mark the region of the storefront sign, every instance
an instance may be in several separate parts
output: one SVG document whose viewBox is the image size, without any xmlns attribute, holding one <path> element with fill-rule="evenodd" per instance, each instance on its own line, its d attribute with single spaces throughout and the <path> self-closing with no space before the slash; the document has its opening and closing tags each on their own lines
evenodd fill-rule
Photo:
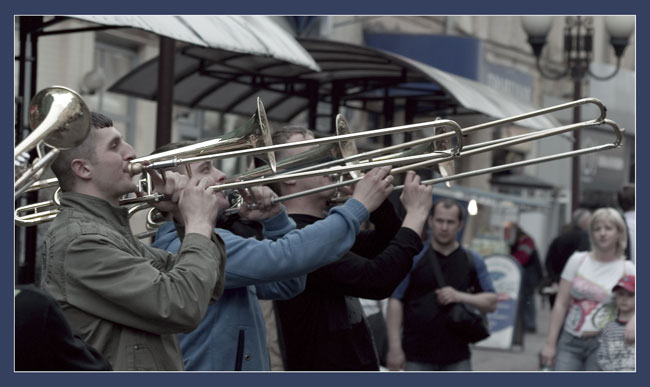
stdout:
<svg viewBox="0 0 650 387">
<path fill-rule="evenodd" d="M 475 344 L 478 347 L 503 349 L 508 350 L 512 348 L 514 331 L 517 315 L 517 308 L 519 300 L 522 273 L 521 267 L 517 261 L 509 255 L 492 255 L 485 258 L 485 262 L 489 273 L 498 296 L 498 302 L 496 311 L 487 315 L 489 327 L 491 333 L 490 337 Z"/>
</svg>

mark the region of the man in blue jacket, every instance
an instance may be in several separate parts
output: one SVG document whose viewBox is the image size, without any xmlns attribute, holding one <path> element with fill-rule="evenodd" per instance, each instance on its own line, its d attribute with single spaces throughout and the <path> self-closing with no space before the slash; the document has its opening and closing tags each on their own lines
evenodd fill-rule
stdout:
<svg viewBox="0 0 650 387">
<path fill-rule="evenodd" d="M 304 289 L 306 274 L 336 260 L 353 245 L 360 226 L 388 195 L 391 189 L 388 167 L 373 169 L 355 187 L 353 197 L 343 205 L 333 208 L 325 219 L 301 230 L 295 230 L 295 222 L 288 217 L 283 205 L 271 203 L 271 198 L 276 195 L 268 187 L 253 187 L 249 199 L 259 204 L 258 209 L 250 210 L 244 204 L 240 214 L 245 219 L 263 221 L 263 235 L 266 239 L 244 238 L 222 228 L 215 229 L 225 244 L 227 257 L 225 290 L 218 302 L 212 303 L 199 327 L 191 332 L 179 335 L 179 340 L 186 370 L 257 370 L 270 371 L 269 359 L 266 343 L 264 322 L 257 299 L 285 299 L 293 297 Z M 159 229 L 154 246 L 173 252 L 180 246 L 172 221 Z M 213 166 L 209 160 L 190 164 L 192 175 L 207 175 L 219 182 L 225 181 L 225 175 Z M 175 148 L 186 144 L 169 145 L 165 150 Z M 179 173 L 184 173 L 184 168 L 177 168 Z"/>
</svg>

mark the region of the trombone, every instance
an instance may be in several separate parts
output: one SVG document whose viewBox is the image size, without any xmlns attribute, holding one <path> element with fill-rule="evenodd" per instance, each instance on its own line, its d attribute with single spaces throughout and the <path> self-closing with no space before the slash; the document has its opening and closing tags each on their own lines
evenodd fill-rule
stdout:
<svg viewBox="0 0 650 387">
<path fill-rule="evenodd" d="M 622 143 L 624 129 L 619 127 L 617 123 L 609 119 L 604 119 L 602 123 L 610 126 L 613 130 L 616 137 L 612 143 L 593 146 L 587 148 L 565 152 L 557 154 L 539 157 L 529 160 L 524 160 L 510 163 L 457 174 L 450 176 L 426 180 L 421 182 L 423 184 L 435 184 L 463 178 L 471 177 L 482 174 L 497 172 L 513 168 L 525 166 L 552 161 L 564 158 L 571 157 L 612 149 L 619 148 Z M 395 186 L 395 189 L 403 189 L 403 186 Z"/>
<path fill-rule="evenodd" d="M 147 170 L 154 169 L 153 165 L 159 165 L 165 160 L 161 169 L 176 167 L 190 162 L 184 156 L 206 156 L 222 154 L 214 152 L 225 152 L 244 149 L 265 149 L 261 151 L 255 151 L 248 154 L 266 153 L 264 158 L 272 172 L 276 172 L 276 162 L 272 147 L 271 133 L 264 106 L 259 96 L 257 102 L 257 111 L 243 127 L 214 139 L 171 150 L 137 158 L 130 161 L 129 168 L 130 174 L 135 175 Z"/>
<path fill-rule="evenodd" d="M 436 127 L 444 125 L 451 125 L 459 128 L 456 132 L 460 134 L 460 127 L 454 121 L 448 120 L 436 120 L 421 123 L 347 134 L 281 144 L 248 149 L 237 150 L 215 154 L 209 154 L 185 157 L 180 157 L 191 153 L 191 149 L 180 148 L 167 152 L 150 156 L 146 159 L 135 159 L 130 162 L 129 169 L 133 175 L 147 170 L 172 168 L 181 165 L 208 160 L 213 160 L 226 158 L 252 155 L 265 152 L 271 152 L 298 147 L 318 145 L 369 137 L 374 137 L 400 133 Z M 343 118 L 341 115 L 337 115 L 337 121 Z M 450 137 L 454 134 L 449 133 Z"/>
<path fill-rule="evenodd" d="M 421 184 L 434 184 L 443 183 L 484 174 L 497 172 L 513 168 L 531 165 L 612 149 L 619 148 L 622 142 L 624 129 L 620 128 L 616 122 L 607 119 L 601 121 L 583 122 L 544 130 L 537 133 L 514 136 L 508 139 L 500 139 L 467 146 L 467 152 L 460 152 L 459 157 L 469 157 L 476 154 L 547 137 L 590 126 L 609 125 L 613 130 L 616 139 L 611 143 L 546 156 L 465 172 L 440 177 L 421 181 Z M 272 180 L 276 182 L 298 178 L 325 174 L 326 170 L 307 172 L 308 176 L 301 173 L 279 175 L 274 178 L 212 186 L 207 188 L 218 190 L 239 189 L 261 184 L 265 180 L 267 184 Z M 363 178 L 361 176 L 328 185 L 274 198 L 272 202 L 277 203 L 312 194 L 354 184 Z M 428 160 L 405 165 L 391 170 L 390 174 L 394 175 L 443 162 L 443 160 Z M 398 161 L 400 155 L 392 155 L 385 160 L 358 164 L 354 166 L 342 167 L 341 170 L 356 168 L 368 169 L 386 165 L 392 165 L 390 161 Z M 231 207 L 225 211 L 225 215 L 232 215 L 240 210 L 236 207 Z M 404 185 L 398 185 L 393 188 L 397 191 L 404 189 Z M 403 156 L 404 161 L 411 160 L 410 156 Z M 151 222 L 146 225 L 151 230 Z M 148 233 L 142 237 L 150 236 L 152 232 Z M 152 215 L 152 210 L 147 219 Z"/>
<path fill-rule="evenodd" d="M 279 171 L 287 172 L 288 170 L 299 171 L 312 169 L 333 162 L 337 163 L 339 160 L 353 157 L 358 153 L 356 145 L 352 139 L 318 145 L 314 148 L 277 162 L 275 171 L 268 165 L 261 166 L 229 178 L 224 182 L 234 182 L 246 179 L 257 178 L 277 173 Z M 336 136 L 346 135 L 350 133 L 349 127 L 343 117 L 337 117 L 336 124 Z"/>
<path fill-rule="evenodd" d="M 23 153 L 36 148 L 38 153 L 38 158 L 15 180 L 14 187 L 15 197 L 26 191 L 31 184 L 40 177 L 45 170 L 56 158 L 61 150 L 70 149 L 75 147 L 82 143 L 89 133 L 91 126 L 91 117 L 90 112 L 84 100 L 73 90 L 60 86 L 52 86 L 39 91 L 30 102 L 29 111 L 29 120 L 30 126 L 33 130 L 30 135 L 16 146 L 14 152 L 15 159 Z M 45 145 L 53 149 L 46 153 L 44 149 Z"/>
<path fill-rule="evenodd" d="M 600 120 L 583 122 L 512 137 L 507 139 L 500 139 L 467 146 L 465 152 L 460 152 L 457 158 L 468 157 L 477 154 L 572 131 L 587 127 L 605 124 L 612 128 L 616 137 L 612 143 L 546 156 L 481 169 L 472 171 L 445 176 L 439 178 L 422 181 L 421 184 L 437 184 L 488 173 L 492 173 L 518 167 L 541 163 L 620 147 L 622 140 L 622 130 L 614 121 L 607 119 Z M 272 177 L 236 183 L 231 183 L 207 187 L 215 190 L 240 189 L 256 185 L 274 183 L 294 179 L 334 173 L 343 173 L 349 170 L 362 168 L 367 169 L 389 165 L 404 164 L 400 167 L 392 169 L 390 174 L 394 175 L 408 171 L 441 163 L 449 160 L 438 152 L 412 156 L 390 158 L 386 160 L 357 164 L 353 167 L 334 167 L 329 169 L 281 175 Z M 280 202 L 352 184 L 358 182 L 363 177 L 357 177 L 328 185 L 274 198 L 273 203 Z M 401 185 L 394 188 L 398 190 L 403 189 Z"/>
<path fill-rule="evenodd" d="M 312 175 L 323 175 L 323 170 L 320 164 L 314 162 L 321 158 L 325 159 L 334 158 L 334 160 L 326 163 L 345 163 L 349 167 L 344 171 L 356 177 L 361 175 L 355 171 L 352 161 L 365 158 L 370 154 L 376 155 L 380 153 L 372 152 L 358 154 L 354 139 L 418 130 L 422 128 L 435 128 L 449 126 L 453 128 L 457 144 L 452 153 L 436 154 L 435 158 L 445 156 L 450 158 L 454 157 L 462 147 L 463 141 L 461 127 L 453 120 L 436 120 L 414 125 L 376 130 L 366 132 L 350 133 L 349 126 L 344 117 L 339 114 L 336 121 L 337 135 L 320 139 L 308 140 L 278 145 L 273 145 L 222 153 L 193 156 L 183 158 L 178 156 L 192 155 L 198 150 L 202 150 L 212 144 L 212 140 L 132 160 L 129 168 L 132 174 L 150 170 L 171 168 L 196 162 L 268 152 L 273 155 L 276 150 L 286 149 L 308 145 L 319 145 L 315 148 L 301 153 L 278 164 L 273 158 L 273 165 L 259 167 L 228 179 L 225 184 L 232 184 L 239 185 L 241 179 L 252 179 L 247 181 L 259 181 L 272 172 L 274 180 L 286 174 L 275 175 L 277 168 L 284 170 L 305 164 L 311 164 L 304 170 L 312 170 L 320 167 Z M 131 199 L 127 204 L 165 200 L 161 195 L 153 194 L 155 196 L 146 195 L 142 197 Z M 379 151 L 384 153 L 388 151 L 409 147 L 411 143 L 400 144 Z M 228 215 L 238 212 L 238 207 L 234 206 L 224 211 Z M 252 184 L 242 188 L 247 188 L 257 184 Z M 140 210 L 147 208 L 141 206 Z"/>
<path fill-rule="evenodd" d="M 156 159 L 155 154 L 144 163 L 137 159 L 131 161 L 130 169 L 132 174 L 139 173 L 145 170 L 169 168 L 188 163 L 233 157 L 246 156 L 264 152 L 287 149 L 298 147 L 310 146 L 360 138 L 373 137 L 395 134 L 441 126 L 441 120 L 435 120 L 426 122 L 393 127 L 310 140 L 300 141 L 264 147 L 231 151 L 217 154 L 203 155 L 192 157 L 175 157 L 180 154 L 187 154 L 182 147 Z M 584 98 L 578 100 L 514 116 L 492 121 L 462 129 L 462 135 L 478 130 L 523 120 L 537 116 L 586 104 L 594 104 L 600 111 L 599 117 L 593 121 L 602 122 L 606 116 L 606 107 L 596 98 Z M 417 146 L 417 141 L 439 140 L 457 135 L 456 133 L 448 132 L 425 139 L 421 139 L 410 143 Z M 442 120 L 451 124 L 452 120 Z"/>
</svg>

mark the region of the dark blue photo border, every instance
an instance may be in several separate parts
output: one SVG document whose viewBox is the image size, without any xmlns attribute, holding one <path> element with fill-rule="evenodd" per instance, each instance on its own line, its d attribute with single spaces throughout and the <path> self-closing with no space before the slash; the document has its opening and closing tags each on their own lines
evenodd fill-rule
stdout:
<svg viewBox="0 0 650 387">
<path fill-rule="evenodd" d="M 513 385 L 522 386 L 578 385 L 603 386 L 640 384 L 645 373 L 643 365 L 648 341 L 644 329 L 639 329 L 637 368 L 637 374 L 601 374 L 519 373 L 477 372 L 465 374 L 436 373 L 432 374 L 408 373 L 256 373 L 241 374 L 229 373 L 163 373 L 141 374 L 123 373 L 101 374 L 66 373 L 44 374 L 13 373 L 13 300 L 11 286 L 14 280 L 13 259 L 13 224 L 10 220 L 13 198 L 8 184 L 2 188 L 2 221 L 5 238 L 2 242 L 6 255 L 3 263 L 2 302 L 5 317 L 1 324 L 2 339 L 0 364 L 2 364 L 2 384 L 6 386 L 83 385 L 96 387 L 153 384 L 160 386 L 176 386 L 189 383 L 203 383 L 222 386 L 275 385 L 333 386 L 337 385 L 374 386 L 434 385 L 439 384 L 458 386 Z M 330 14 L 455 14 L 480 15 L 557 14 L 637 14 L 637 106 L 647 106 L 645 69 L 647 64 L 647 52 L 643 49 L 647 32 L 648 13 L 640 1 L 604 0 L 487 1 L 483 0 L 439 1 L 414 0 L 370 1 L 331 0 L 327 1 L 268 0 L 226 1 L 186 0 L 174 2 L 168 0 L 164 2 L 115 0 L 102 2 L 29 0 L 5 2 L 2 13 L 2 46 L 5 53 L 14 52 L 14 14 L 191 14 Z M 8 155 L 12 153 L 14 120 L 13 86 L 14 64 L 6 55 L 2 63 L 2 73 L 6 88 L 0 95 L 5 138 L 1 145 L 7 159 L 1 165 L 3 175 L 7 181 L 13 175 Z M 638 250 L 637 274 L 641 276 L 647 271 L 644 256 L 647 249 L 640 243 Z M 646 144 L 644 126 L 641 121 L 636 136 L 637 148 Z M 637 176 L 644 176 L 644 152 L 637 152 Z M 636 284 L 641 298 L 638 304 L 643 306 L 646 285 L 643 279 Z M 637 317 L 639 327 L 643 327 L 648 312 L 642 306 Z M 637 179 L 638 196 L 642 198 L 647 191 L 645 181 Z M 646 210 L 644 201 L 640 201 L 636 207 L 641 220 Z M 645 225 L 642 220 L 636 233 L 643 236 Z"/>
</svg>

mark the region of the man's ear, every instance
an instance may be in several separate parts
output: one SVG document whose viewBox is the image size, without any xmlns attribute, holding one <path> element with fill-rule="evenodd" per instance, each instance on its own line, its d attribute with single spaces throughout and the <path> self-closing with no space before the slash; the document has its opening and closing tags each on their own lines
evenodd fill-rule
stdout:
<svg viewBox="0 0 650 387">
<path fill-rule="evenodd" d="M 76 176 L 83 180 L 89 180 L 92 175 L 92 168 L 88 165 L 88 161 L 84 159 L 74 159 L 71 163 L 71 169 Z"/>
</svg>

